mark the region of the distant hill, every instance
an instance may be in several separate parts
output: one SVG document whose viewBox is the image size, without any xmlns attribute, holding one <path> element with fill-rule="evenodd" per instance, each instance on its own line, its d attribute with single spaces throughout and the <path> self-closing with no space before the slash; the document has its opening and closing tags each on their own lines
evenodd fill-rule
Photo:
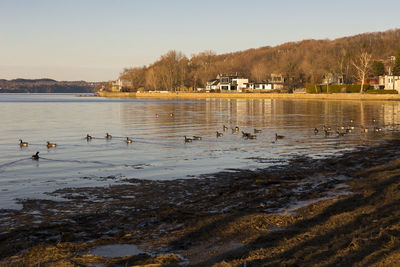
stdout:
<svg viewBox="0 0 400 267">
<path fill-rule="evenodd" d="M 19 79 L 10 80 L 0 79 L 0 93 L 89 93 L 93 91 L 97 83 L 90 83 L 83 81 L 58 81 L 50 79 L 45 78 L 41 79 L 25 79 L 17 78 Z"/>
</svg>

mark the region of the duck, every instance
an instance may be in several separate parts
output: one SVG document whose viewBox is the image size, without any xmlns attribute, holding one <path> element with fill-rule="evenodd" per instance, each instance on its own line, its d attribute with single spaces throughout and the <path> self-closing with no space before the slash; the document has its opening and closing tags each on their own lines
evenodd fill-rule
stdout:
<svg viewBox="0 0 400 267">
<path fill-rule="evenodd" d="M 259 133 L 263 132 L 262 131 L 261 129 L 255 129 L 254 127 L 254 134 Z"/>
<path fill-rule="evenodd" d="M 249 134 L 247 137 L 247 139 L 256 139 L 257 137 L 258 136 L 254 135 Z"/>
<path fill-rule="evenodd" d="M 325 137 L 329 136 L 330 134 L 330 132 L 329 131 L 325 129 L 324 131 Z"/>
<path fill-rule="evenodd" d="M 47 148 L 53 148 L 57 146 L 56 143 L 50 143 L 48 140 L 47 142 L 47 146 L 46 144 Z"/>
<path fill-rule="evenodd" d="M 189 137 L 184 136 L 185 140 L 184 138 L 185 143 L 188 143 L 193 141 L 193 139 L 191 138 L 187 138 Z"/>
<path fill-rule="evenodd" d="M 223 135 L 223 133 L 217 131 L 216 133 L 216 137 L 222 137 Z"/>
<path fill-rule="evenodd" d="M 239 128 L 237 127 L 233 128 L 232 129 L 232 133 L 235 133 L 239 132 Z"/>
<path fill-rule="evenodd" d="M 39 152 L 36 152 L 36 154 L 32 155 L 32 160 L 39 160 Z"/>
<path fill-rule="evenodd" d="M 362 127 L 360 128 L 362 129 L 360 129 L 362 133 L 368 133 L 368 128 Z"/>
<path fill-rule="evenodd" d="M 133 140 L 128 137 L 127 136 L 125 142 L 128 144 L 133 142 Z"/>
<path fill-rule="evenodd" d="M 92 140 L 92 136 L 91 136 L 88 134 L 87 133 L 86 139 L 87 141 Z"/>
<path fill-rule="evenodd" d="M 314 134 L 317 135 L 319 131 L 317 128 L 314 128 Z"/>
<path fill-rule="evenodd" d="M 170 117 L 173 117 L 174 115 L 174 113 L 170 113 Z"/>
<path fill-rule="evenodd" d="M 158 118 L 159 116 L 159 114 L 155 114 L 155 117 Z"/>
<path fill-rule="evenodd" d="M 193 140 L 202 140 L 202 137 L 198 136 L 193 136 Z"/>
<path fill-rule="evenodd" d="M 108 133 L 107 132 L 105 138 L 108 139 L 112 139 L 112 135 L 111 135 Z"/>
<path fill-rule="evenodd" d="M 28 146 L 28 142 L 24 142 L 20 139 L 19 138 L 20 144 L 19 142 L 20 147 L 27 147 Z"/>
<path fill-rule="evenodd" d="M 285 137 L 281 135 L 278 135 L 276 132 L 275 136 L 275 140 L 282 139 Z"/>
<path fill-rule="evenodd" d="M 225 132 L 228 128 L 228 126 L 227 128 L 224 124 L 223 127 L 223 131 Z"/>
</svg>

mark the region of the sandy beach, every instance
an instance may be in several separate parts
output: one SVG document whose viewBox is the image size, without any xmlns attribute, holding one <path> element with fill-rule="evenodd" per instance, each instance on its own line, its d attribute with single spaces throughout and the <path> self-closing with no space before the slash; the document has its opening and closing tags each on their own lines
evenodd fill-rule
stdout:
<svg viewBox="0 0 400 267">
<path fill-rule="evenodd" d="M 65 201 L 35 200 L 20 200 L 23 210 L 1 210 L 0 224 L 1 238 L 1 266 L 93 266 L 98 263 L 108 266 L 176 266 L 180 264 L 194 266 L 248 266 L 273 266 L 277 265 L 318 266 L 338 265 L 345 266 L 397 266 L 400 262 L 399 244 L 400 214 L 399 208 L 400 140 L 391 140 L 375 147 L 363 147 L 340 156 L 326 159 L 296 158 L 281 165 L 256 171 L 240 170 L 218 173 L 197 179 L 165 181 L 153 181 L 126 179 L 126 184 L 94 188 L 67 188 L 50 193 L 50 195 L 64 197 Z M 113 245 L 134 244 L 142 252 L 132 256 L 118 257 L 93 255 L 89 251 L 101 245 Z M 112 177 L 104 177 L 100 179 L 115 179 Z"/>
<path fill-rule="evenodd" d="M 131 92 L 112 92 L 103 91 L 96 93 L 101 97 L 128 98 L 159 98 L 182 99 L 255 99 L 280 99 L 303 100 L 375 100 L 384 101 L 388 100 L 395 101 L 400 101 L 400 94 L 368 94 L 346 93 L 324 94 L 313 94 L 297 93 L 293 94 L 275 93 L 207 93 L 185 92 L 137 92 L 139 93 Z"/>
</svg>

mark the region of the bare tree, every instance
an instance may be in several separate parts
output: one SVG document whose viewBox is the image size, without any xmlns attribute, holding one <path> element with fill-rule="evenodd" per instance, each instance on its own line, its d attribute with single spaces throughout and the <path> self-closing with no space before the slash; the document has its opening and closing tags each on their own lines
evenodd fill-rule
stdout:
<svg viewBox="0 0 400 267">
<path fill-rule="evenodd" d="M 357 61 L 353 61 L 352 64 L 355 68 L 356 72 L 356 75 L 357 79 L 361 81 L 361 86 L 360 93 L 363 93 L 363 87 L 365 82 L 365 78 L 366 78 L 370 70 L 370 66 L 371 60 L 372 55 L 364 51 L 364 52 L 360 53 L 362 54 L 358 57 Z"/>
</svg>

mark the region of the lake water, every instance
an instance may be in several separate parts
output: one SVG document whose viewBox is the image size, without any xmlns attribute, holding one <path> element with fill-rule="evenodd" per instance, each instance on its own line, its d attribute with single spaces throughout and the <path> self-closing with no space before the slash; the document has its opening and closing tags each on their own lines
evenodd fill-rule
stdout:
<svg viewBox="0 0 400 267">
<path fill-rule="evenodd" d="M 229 169 L 244 168 L 255 169 L 277 164 L 294 156 L 305 155 L 313 157 L 324 157 L 353 149 L 358 146 L 378 142 L 390 137 L 392 126 L 400 123 L 400 102 L 384 102 L 295 100 L 222 100 L 218 99 L 198 100 L 128 99 L 111 99 L 58 94 L 0 94 L 0 112 L 1 116 L 0 137 L 0 208 L 19 208 L 15 198 L 52 198 L 43 193 L 66 187 L 105 186 L 115 183 L 121 183 L 124 178 L 157 179 L 171 179 L 196 177 Z M 354 132 L 344 137 L 337 137 L 335 133 L 325 138 L 321 129 L 322 125 L 334 127 L 352 125 L 356 127 Z M 244 140 L 241 134 L 232 134 L 230 129 L 236 126 L 247 132 L 252 132 L 254 128 L 262 129 L 256 140 Z M 195 135 L 201 136 L 203 140 L 184 143 L 184 135 L 191 137 Z M 230 128 L 223 137 L 217 138 L 216 131 L 222 132 L 223 124 Z M 19 138 L 30 143 L 27 148 L 19 148 Z M 360 133 L 359 125 L 369 127 L 370 133 Z M 46 141 L 58 143 L 56 148 L 47 149 Z M 38 150 L 41 157 L 37 162 L 30 158 Z M 275 143 L 275 132 L 286 137 Z M 373 133 L 372 127 L 383 127 L 382 133 Z M 134 142 L 128 145 L 123 141 L 128 135 Z M 85 138 L 87 133 L 95 138 L 88 143 Z M 106 131 L 114 137 L 110 140 L 104 139 Z M 315 126 L 321 131 L 314 135 Z"/>
</svg>

